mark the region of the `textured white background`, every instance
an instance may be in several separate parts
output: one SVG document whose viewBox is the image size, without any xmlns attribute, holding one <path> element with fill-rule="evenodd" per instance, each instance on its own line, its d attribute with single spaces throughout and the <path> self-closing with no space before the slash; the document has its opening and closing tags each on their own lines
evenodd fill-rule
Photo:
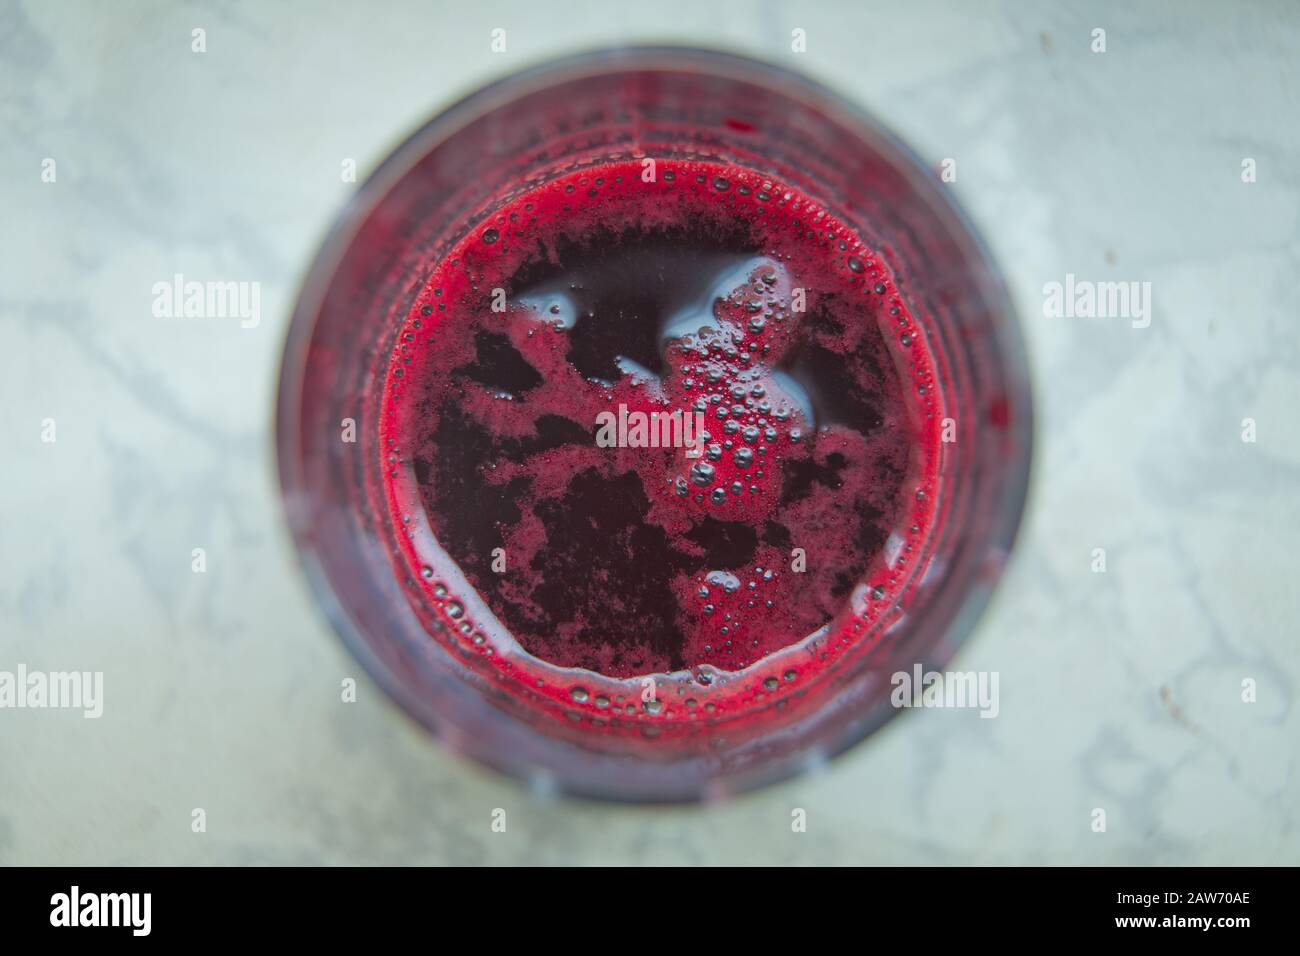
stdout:
<svg viewBox="0 0 1300 956">
<path fill-rule="evenodd" d="M 0 863 L 846 862 L 1299 863 L 1300 497 L 1300 231 L 1300 6 L 1293 4 L 757 3 L 4 3 L 0 24 L 0 667 L 104 670 L 106 715 L 0 710 Z M 349 190 L 339 168 L 351 156 L 363 175 L 429 114 L 487 80 L 562 52 L 636 41 L 671 41 L 736 49 L 804 70 L 879 114 L 929 159 L 958 158 L 957 191 L 1003 264 L 1026 323 L 1041 423 L 1030 512 L 1012 571 L 957 666 L 1001 672 L 1001 716 L 935 711 L 909 713 L 825 771 L 716 808 L 646 809 L 535 801 L 510 784 L 438 751 L 361 678 L 358 704 L 339 703 L 339 680 L 361 674 L 316 614 L 296 567 L 278 508 L 270 430 L 279 351 L 297 283 Z M 154 319 L 150 286 L 175 274 L 262 282 L 262 324 Z M 1154 283 L 1153 325 L 1041 318 L 1041 286 L 1065 276 Z M 489 29 L 507 28 L 509 53 L 489 54 Z M 208 573 L 190 573 L 193 547 L 207 548 Z M 1108 549 L 1108 573 L 1089 572 L 1094 547 Z M 1089 31 L 1108 30 L 1108 52 L 1091 54 Z M 791 808 L 807 809 L 808 833 L 791 833 Z M 808 52 L 790 52 L 791 28 L 807 29 Z M 1240 441 L 1242 418 L 1258 420 L 1258 443 Z M 190 52 L 192 28 L 206 28 L 208 53 Z M 58 442 L 41 444 L 40 421 L 56 418 Z M 1090 831 L 1092 807 L 1108 810 L 1107 833 Z M 1258 160 L 1258 183 L 1239 180 L 1245 156 Z M 1258 703 L 1240 701 L 1242 678 L 1258 681 Z M 193 807 L 207 810 L 207 834 L 190 832 Z M 489 831 L 494 807 L 508 810 L 507 833 Z M 40 182 L 43 158 L 57 159 L 57 183 Z"/>
</svg>

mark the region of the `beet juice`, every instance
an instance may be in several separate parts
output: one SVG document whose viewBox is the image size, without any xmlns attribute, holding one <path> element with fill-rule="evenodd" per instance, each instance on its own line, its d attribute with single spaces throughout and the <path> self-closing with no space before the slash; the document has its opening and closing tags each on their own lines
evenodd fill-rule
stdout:
<svg viewBox="0 0 1300 956">
<path fill-rule="evenodd" d="M 279 455 L 287 515 L 310 580 L 332 624 L 379 686 L 449 746 L 537 786 L 635 801 L 697 799 L 760 785 L 825 761 L 891 718 L 890 674 L 943 668 L 969 632 L 1004 564 L 1025 498 L 1030 421 L 1023 355 L 1007 295 L 983 248 L 934 171 L 833 92 L 776 67 L 705 51 L 651 49 L 592 54 L 512 76 L 450 107 L 411 137 L 359 188 L 305 281 L 286 345 L 279 400 Z"/>
<path fill-rule="evenodd" d="M 522 192 L 487 215 L 435 265 L 415 301 L 392 354 L 380 422 L 388 507 L 402 533 L 398 572 L 419 580 L 429 602 L 455 625 L 436 634 L 501 669 L 503 690 L 545 696 L 595 718 L 629 711 L 666 729 L 708 714 L 740 715 L 753 704 L 789 694 L 828 664 L 891 605 L 910 556 L 930 530 L 943 399 L 923 337 L 881 257 L 814 200 L 761 173 L 735 165 L 663 160 L 595 165 Z M 605 447 L 596 440 L 602 415 L 699 417 L 704 429 L 691 447 Z M 478 600 L 450 584 L 427 547 L 430 534 L 460 570 Z M 470 608 L 480 604 L 491 611 L 492 627 Z M 642 695 L 642 678 L 654 675 L 654 694 Z"/>
</svg>

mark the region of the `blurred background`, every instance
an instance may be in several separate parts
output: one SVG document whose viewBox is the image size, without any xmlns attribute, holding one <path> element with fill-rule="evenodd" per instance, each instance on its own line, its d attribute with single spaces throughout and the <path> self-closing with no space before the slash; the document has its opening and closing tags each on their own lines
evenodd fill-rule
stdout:
<svg viewBox="0 0 1300 956">
<path fill-rule="evenodd" d="M 1294 864 L 1300 862 L 1300 589 L 1296 585 L 1300 509 L 1300 6 L 1281 3 L 751 2 L 566 3 L 2 2 L 0 6 L 0 417 L 0 667 L 104 672 L 104 713 L 0 709 L 0 864 L 1009 863 Z M 563 53 L 647 41 L 726 48 L 801 70 L 874 113 L 935 165 L 957 159 L 956 193 L 999 260 L 1021 313 L 1036 385 L 1038 428 L 1033 492 L 1017 552 L 991 608 L 953 666 L 1000 673 L 1000 712 L 915 710 L 819 772 L 718 806 L 641 808 L 545 799 L 442 752 L 389 704 L 344 651 L 311 601 L 280 515 L 271 432 L 280 350 L 299 281 L 354 185 L 341 174 L 354 159 L 359 180 L 431 114 L 487 81 Z M 152 286 L 177 274 L 261 283 L 261 321 L 156 319 Z M 1152 283 L 1152 323 L 1043 317 L 1044 285 L 1066 278 Z M 342 703 L 340 681 L 357 678 L 358 701 Z M 506 52 L 490 52 L 494 28 L 506 30 Z M 806 811 L 807 832 L 791 832 L 792 810 Z M 1106 809 L 1106 832 L 1093 831 L 1093 809 Z"/>
</svg>

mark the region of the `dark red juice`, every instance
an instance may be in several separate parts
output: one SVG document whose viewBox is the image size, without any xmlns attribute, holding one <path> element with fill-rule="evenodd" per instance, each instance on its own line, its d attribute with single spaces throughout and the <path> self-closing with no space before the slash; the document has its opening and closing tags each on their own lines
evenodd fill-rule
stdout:
<svg viewBox="0 0 1300 956">
<path fill-rule="evenodd" d="M 759 712 L 806 687 L 848 650 L 879 631 L 934 523 L 942 398 L 929 351 L 882 256 L 811 198 L 746 168 L 662 159 L 588 167 L 532 188 L 518 187 L 435 264 L 398 336 L 389 366 L 381 422 L 387 504 L 398 539 L 400 568 L 434 639 L 448 644 L 500 692 L 604 731 L 648 722 L 660 733 Z M 698 420 L 705 432 L 692 445 L 662 422 Z"/>
</svg>

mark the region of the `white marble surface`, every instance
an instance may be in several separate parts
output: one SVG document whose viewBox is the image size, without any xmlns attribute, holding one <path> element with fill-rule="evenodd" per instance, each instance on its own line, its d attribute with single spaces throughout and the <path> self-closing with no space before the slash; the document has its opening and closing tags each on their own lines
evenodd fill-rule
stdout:
<svg viewBox="0 0 1300 956">
<path fill-rule="evenodd" d="M 571 4 L 562 16 L 549 3 L 4 3 L 0 9 L 0 380 L 3 384 L 3 519 L 0 528 L 0 666 L 104 671 L 105 714 L 0 709 L 0 863 L 815 863 L 1300 863 L 1300 633 L 1296 548 L 1300 535 L 1300 230 L 1300 9 L 1293 4 L 728 3 L 660 2 Z M 363 174 L 424 117 L 484 80 L 561 52 L 636 40 L 731 47 L 803 69 L 870 107 L 932 159 L 958 158 L 957 191 L 1003 264 L 1026 320 L 1041 426 L 1028 524 L 1009 576 L 958 665 L 1001 673 L 1001 716 L 929 710 L 908 714 L 825 771 L 715 808 L 649 809 L 536 801 L 510 784 L 438 751 L 362 679 L 356 705 L 339 702 L 339 680 L 360 673 L 313 609 L 280 521 L 269 428 L 279 352 L 296 285 L 351 186 L 340 181 L 341 161 L 355 157 Z M 1042 318 L 1041 286 L 1066 275 L 1153 283 L 1153 324 Z M 175 274 L 260 281 L 261 323 L 153 318 L 151 285 Z M 489 54 L 488 31 L 507 28 L 508 53 Z M 1091 28 L 1107 29 L 1107 53 L 1089 52 Z M 791 28 L 807 29 L 808 52 L 789 51 Z M 1258 182 L 1241 183 L 1242 157 L 1257 159 Z M 791 833 L 791 808 L 807 809 L 807 833 Z M 191 573 L 194 547 L 207 549 L 208 572 Z M 1091 831 L 1092 808 L 1108 810 L 1106 833 Z M 490 813 L 507 809 L 507 832 L 491 833 Z M 191 52 L 193 28 L 207 30 L 207 53 Z M 1089 570 L 1096 547 L 1107 549 L 1107 573 Z M 207 832 L 191 832 L 194 807 L 207 811 Z M 1241 701 L 1242 679 L 1257 681 L 1257 702 Z M 1258 441 L 1240 440 L 1245 417 L 1256 419 Z M 41 182 L 44 158 L 56 160 L 57 181 Z M 56 442 L 40 441 L 44 419 L 56 420 Z"/>
</svg>

